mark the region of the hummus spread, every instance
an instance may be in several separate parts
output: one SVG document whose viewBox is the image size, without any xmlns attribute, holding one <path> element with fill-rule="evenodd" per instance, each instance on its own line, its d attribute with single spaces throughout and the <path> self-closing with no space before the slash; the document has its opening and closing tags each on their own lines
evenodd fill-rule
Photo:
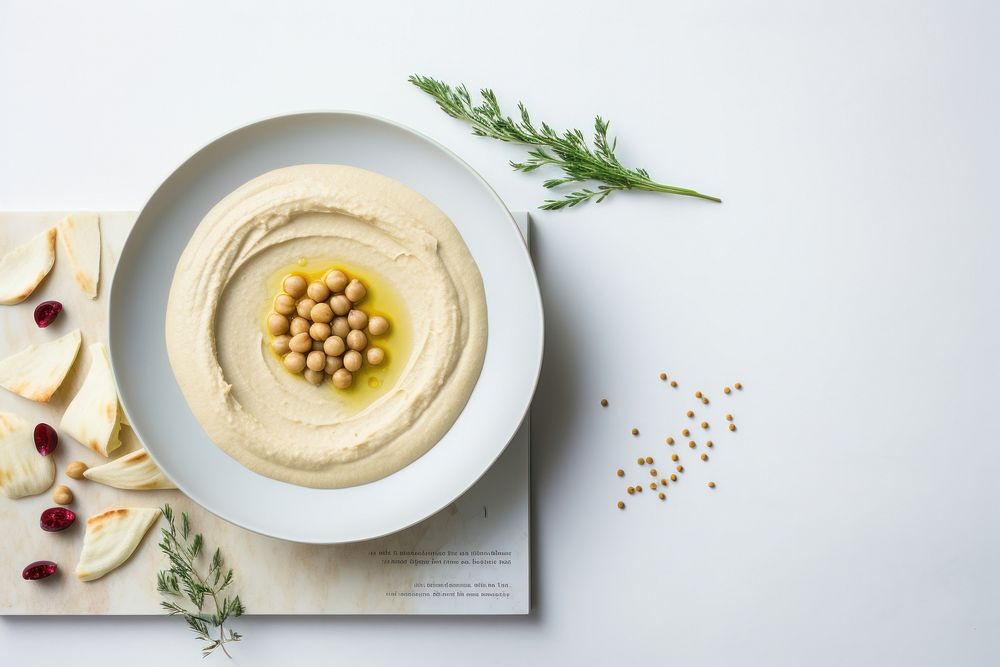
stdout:
<svg viewBox="0 0 1000 667">
<path fill-rule="evenodd" d="M 290 483 L 319 488 L 337 488 L 370 482 L 395 472 L 424 454 L 446 433 L 463 409 L 481 372 L 487 341 L 486 301 L 480 273 L 460 234 L 445 214 L 417 192 L 387 177 L 354 167 L 335 165 L 301 165 L 275 170 L 249 181 L 218 203 L 201 222 L 179 260 L 170 290 L 166 318 L 166 343 L 171 366 L 186 401 L 211 439 L 231 456 L 258 473 Z M 265 322 L 280 276 L 296 265 L 306 274 L 346 265 L 370 285 L 383 286 L 374 296 L 394 305 L 392 335 L 398 336 L 381 379 L 373 377 L 345 391 L 335 390 L 328 381 L 317 387 L 285 369 L 270 348 Z"/>
</svg>

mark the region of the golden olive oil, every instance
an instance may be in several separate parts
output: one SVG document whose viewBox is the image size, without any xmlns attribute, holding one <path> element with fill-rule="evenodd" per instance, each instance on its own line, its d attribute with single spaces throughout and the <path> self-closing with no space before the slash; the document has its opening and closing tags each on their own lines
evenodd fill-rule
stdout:
<svg viewBox="0 0 1000 667">
<path fill-rule="evenodd" d="M 342 271 L 351 279 L 358 279 L 366 287 L 367 295 L 357 306 L 370 317 L 380 315 L 389 321 L 389 331 L 382 336 L 368 336 L 369 346 L 375 345 L 385 350 L 385 359 L 379 366 L 372 366 L 365 360 L 361 369 L 355 374 L 352 386 L 347 389 L 336 389 L 329 376 L 315 389 L 340 402 L 354 414 L 361 411 L 395 386 L 408 360 L 412 346 L 412 331 L 406 305 L 390 282 L 372 270 L 335 259 L 323 257 L 302 257 L 271 274 L 264 286 L 262 314 L 260 320 L 265 340 L 269 343 L 272 337 L 267 330 L 266 319 L 271 312 L 274 298 L 281 293 L 283 280 L 290 274 L 302 275 L 308 282 L 320 281 L 327 272 L 334 269 Z M 271 355 L 283 372 L 290 373 L 284 366 L 279 355 L 271 350 Z M 301 374 L 295 374 L 300 382 L 309 384 Z"/>
</svg>

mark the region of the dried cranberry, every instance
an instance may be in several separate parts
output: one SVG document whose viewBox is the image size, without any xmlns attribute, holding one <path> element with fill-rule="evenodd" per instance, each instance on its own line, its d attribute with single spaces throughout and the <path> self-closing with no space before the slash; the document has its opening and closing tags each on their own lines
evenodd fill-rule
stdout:
<svg viewBox="0 0 1000 667">
<path fill-rule="evenodd" d="M 39 304 L 34 311 L 34 319 L 38 328 L 44 328 L 50 325 L 57 317 L 63 309 L 62 303 L 56 301 L 46 301 Z"/>
<path fill-rule="evenodd" d="M 36 449 L 42 456 L 46 456 L 50 454 L 56 449 L 58 442 L 58 434 L 54 428 L 45 423 L 40 423 L 35 426 L 33 434 Z"/>
<path fill-rule="evenodd" d="M 54 574 L 57 570 L 57 566 L 55 562 L 42 560 L 34 562 L 25 567 L 22 573 L 22 577 L 26 580 L 36 580 L 43 579 Z"/>
<path fill-rule="evenodd" d="M 62 507 L 54 507 L 46 509 L 42 512 L 40 520 L 40 526 L 44 531 L 51 532 L 56 532 L 66 529 L 74 523 L 76 516 L 72 510 Z"/>
</svg>

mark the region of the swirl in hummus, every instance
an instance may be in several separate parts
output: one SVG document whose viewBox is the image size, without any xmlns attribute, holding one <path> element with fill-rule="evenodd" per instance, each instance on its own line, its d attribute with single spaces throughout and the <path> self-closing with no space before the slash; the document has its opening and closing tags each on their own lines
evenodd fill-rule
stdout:
<svg viewBox="0 0 1000 667">
<path fill-rule="evenodd" d="M 249 469 L 276 479 L 309 487 L 334 488 L 363 484 L 389 475 L 420 457 L 440 439 L 461 413 L 479 376 L 487 343 L 486 301 L 481 275 L 460 234 L 443 212 L 418 193 L 388 177 L 357 168 L 337 165 L 301 165 L 275 170 L 247 182 L 216 205 L 200 223 L 179 260 L 171 286 L 166 317 L 166 341 L 171 366 L 186 401 L 212 440 Z M 373 273 L 392 286 L 406 309 L 395 317 L 408 332 L 409 350 L 391 383 L 368 405 L 359 406 L 328 387 L 316 387 L 284 369 L 270 349 L 262 323 L 262 304 L 269 303 L 268 280 L 283 268 L 304 257 L 332 258 Z"/>
</svg>

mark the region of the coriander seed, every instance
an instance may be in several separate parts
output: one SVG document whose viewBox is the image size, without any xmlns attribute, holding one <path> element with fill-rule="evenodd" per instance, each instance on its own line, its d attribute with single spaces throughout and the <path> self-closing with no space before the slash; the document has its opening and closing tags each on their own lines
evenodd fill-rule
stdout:
<svg viewBox="0 0 1000 667">
<path fill-rule="evenodd" d="M 650 475 L 654 477 L 658 476 L 657 475 L 657 471 L 655 468 L 650 470 Z"/>
<path fill-rule="evenodd" d="M 684 470 L 684 469 L 683 465 L 677 465 L 676 468 L 677 472 L 683 472 Z"/>
<path fill-rule="evenodd" d="M 700 399 L 703 395 L 701 391 L 696 391 L 695 393 L 695 397 Z"/>
<path fill-rule="evenodd" d="M 676 482 L 677 480 L 677 475 L 672 473 L 671 475 L 670 473 L 670 480 Z"/>
<path fill-rule="evenodd" d="M 706 453 L 702 453 L 700 457 L 702 461 L 707 461 L 709 457 L 708 456 Z"/>
<path fill-rule="evenodd" d="M 729 425 L 729 429 L 730 431 L 734 431 L 736 430 L 736 426 L 734 423 L 730 423 Z"/>
<path fill-rule="evenodd" d="M 658 496 L 660 500 L 664 500 L 665 498 L 665 494 L 662 492 L 661 491 L 658 495 Z"/>
<path fill-rule="evenodd" d="M 694 448 L 696 447 L 696 442 L 692 440 L 688 442 L 689 447 L 693 449 Z"/>
<path fill-rule="evenodd" d="M 726 417 L 725 417 L 727 421 L 733 421 L 733 417 L 731 414 L 727 414 Z"/>
<path fill-rule="evenodd" d="M 678 386 L 676 381 L 672 381 L 674 380 L 670 381 L 670 385 L 672 388 L 676 388 Z"/>
<path fill-rule="evenodd" d="M 707 421 L 703 421 L 700 425 L 702 429 L 708 429 L 709 427 L 709 425 Z"/>
<path fill-rule="evenodd" d="M 713 481 L 709 481 L 707 484 L 708 487 L 714 489 L 716 486 L 715 482 Z"/>
<path fill-rule="evenodd" d="M 725 386 L 723 390 L 725 394 L 729 394 L 731 393 L 731 389 L 729 386 Z"/>
<path fill-rule="evenodd" d="M 689 429 L 684 428 L 681 433 L 685 437 L 686 437 L 690 436 L 690 432 Z"/>
<path fill-rule="evenodd" d="M 608 405 L 608 400 L 602 398 L 600 401 L 600 405 L 603 407 L 607 407 Z"/>
<path fill-rule="evenodd" d="M 679 460 L 679 455 L 675 453 L 671 455 L 671 459 L 675 462 Z"/>
<path fill-rule="evenodd" d="M 640 457 L 637 459 L 637 463 L 640 465 L 644 465 L 645 461 L 644 458 Z"/>
<path fill-rule="evenodd" d="M 659 378 L 664 381 L 667 380 L 668 377 L 666 373 L 664 372 L 662 372 L 659 374 Z"/>
<path fill-rule="evenodd" d="M 628 488 L 627 486 L 627 493 L 631 495 L 634 495 L 635 491 L 635 489 L 633 486 L 629 486 Z"/>
<path fill-rule="evenodd" d="M 674 438 L 672 437 L 667 437 L 666 439 L 666 443 L 669 445 L 673 445 L 674 443 Z"/>
<path fill-rule="evenodd" d="M 625 474 L 623 469 L 618 469 L 616 472 L 617 476 L 621 477 L 625 476 L 623 475 Z"/>
<path fill-rule="evenodd" d="M 740 390 L 744 389 L 743 388 L 742 384 L 738 382 L 737 381 L 734 385 L 735 389 Z"/>
<path fill-rule="evenodd" d="M 617 503 L 618 510 L 619 509 L 624 509 L 625 507 L 625 503 L 622 501 L 620 499 Z"/>
<path fill-rule="evenodd" d="M 706 446 L 710 448 L 714 447 L 714 445 L 713 441 L 709 440 L 707 441 L 706 442 Z"/>
<path fill-rule="evenodd" d="M 639 434 L 639 430 L 637 428 L 633 427 L 631 430 L 631 434 L 634 436 L 636 436 Z"/>
<path fill-rule="evenodd" d="M 694 412 L 690 410 L 689 409 L 686 413 L 686 415 L 688 418 L 692 418 L 694 416 Z"/>
</svg>

